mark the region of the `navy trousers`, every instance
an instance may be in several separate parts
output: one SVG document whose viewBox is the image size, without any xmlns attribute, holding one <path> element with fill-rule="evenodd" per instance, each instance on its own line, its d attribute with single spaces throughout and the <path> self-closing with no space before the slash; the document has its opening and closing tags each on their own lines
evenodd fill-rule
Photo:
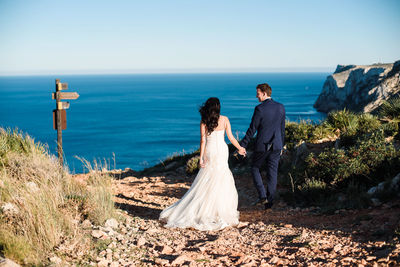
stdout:
<svg viewBox="0 0 400 267">
<path fill-rule="evenodd" d="M 277 185 L 278 163 L 279 165 L 280 154 L 281 150 L 268 150 L 264 152 L 254 152 L 252 159 L 252 169 L 253 181 L 258 193 L 260 199 L 265 198 L 271 203 L 273 203 Z M 266 178 L 267 186 L 267 190 L 265 189 L 262 178 L 260 172 L 260 167 L 266 162 L 267 168 L 267 174 Z"/>
</svg>

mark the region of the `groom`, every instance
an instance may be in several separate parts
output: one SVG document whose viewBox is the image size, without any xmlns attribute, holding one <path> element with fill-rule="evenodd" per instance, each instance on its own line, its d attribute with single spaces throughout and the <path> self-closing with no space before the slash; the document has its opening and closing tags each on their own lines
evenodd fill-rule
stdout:
<svg viewBox="0 0 400 267">
<path fill-rule="evenodd" d="M 242 147 L 247 148 L 250 139 L 257 133 L 254 151 L 252 158 L 252 169 L 253 181 L 259 196 L 259 200 L 253 205 L 264 205 L 266 210 L 272 207 L 277 184 L 277 176 L 279 159 L 284 145 L 285 129 L 285 109 L 283 105 L 271 99 L 272 88 L 267 83 L 256 85 L 257 92 L 256 96 L 261 103 L 255 107 L 251 123 L 244 138 L 239 142 Z M 267 164 L 267 191 L 265 189 L 260 172 L 260 168 L 264 162 Z"/>
</svg>

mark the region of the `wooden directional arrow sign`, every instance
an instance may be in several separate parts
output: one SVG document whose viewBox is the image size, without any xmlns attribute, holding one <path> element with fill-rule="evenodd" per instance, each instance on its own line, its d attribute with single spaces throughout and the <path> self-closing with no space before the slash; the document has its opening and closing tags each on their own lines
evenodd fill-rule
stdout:
<svg viewBox="0 0 400 267">
<path fill-rule="evenodd" d="M 62 109 L 64 110 L 69 108 L 70 107 L 70 103 L 68 102 L 58 102 L 57 105 L 57 109 Z"/>
<path fill-rule="evenodd" d="M 70 100 L 77 99 L 79 96 L 80 95 L 76 92 L 55 92 L 57 93 L 52 93 L 52 99 L 57 99 L 57 95 L 59 99 L 59 100 L 68 99 L 72 99 Z"/>
<path fill-rule="evenodd" d="M 67 102 L 62 102 L 61 100 L 69 99 L 73 100 L 78 98 L 79 94 L 76 92 L 62 92 L 62 90 L 68 89 L 68 83 L 60 83 L 60 79 L 56 79 L 56 92 L 52 93 L 52 99 L 56 99 L 56 108 L 53 112 L 53 126 L 57 131 L 57 149 L 59 161 L 62 167 L 64 162 L 63 158 L 62 137 L 62 130 L 66 130 L 66 109 L 68 109 L 71 103 Z"/>
<path fill-rule="evenodd" d="M 57 87 L 59 87 L 56 89 L 60 90 L 64 90 L 68 89 L 68 83 L 57 83 Z"/>
</svg>

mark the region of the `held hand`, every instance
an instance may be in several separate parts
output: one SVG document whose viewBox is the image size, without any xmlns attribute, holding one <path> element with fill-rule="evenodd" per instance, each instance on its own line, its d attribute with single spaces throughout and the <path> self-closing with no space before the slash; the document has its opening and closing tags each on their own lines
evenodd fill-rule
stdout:
<svg viewBox="0 0 400 267">
<path fill-rule="evenodd" d="M 287 149 L 286 145 L 285 144 L 281 150 L 280 155 L 281 157 L 285 152 L 286 154 Z"/>
<path fill-rule="evenodd" d="M 242 147 L 240 147 L 238 151 L 239 154 L 245 157 L 246 155 L 246 149 Z"/>
<path fill-rule="evenodd" d="M 201 168 L 204 168 L 206 164 L 206 159 L 200 158 L 200 159 L 199 163 Z"/>
</svg>

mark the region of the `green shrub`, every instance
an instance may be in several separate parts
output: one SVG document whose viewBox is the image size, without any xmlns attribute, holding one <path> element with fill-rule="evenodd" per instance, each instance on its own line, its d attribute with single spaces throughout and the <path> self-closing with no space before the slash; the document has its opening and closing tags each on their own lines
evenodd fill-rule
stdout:
<svg viewBox="0 0 400 267">
<path fill-rule="evenodd" d="M 305 167 L 312 178 L 321 180 L 326 183 L 330 184 L 334 181 L 339 180 L 342 176 L 347 177 L 348 175 L 346 163 L 349 159 L 344 149 L 340 149 L 330 148 L 331 149 L 326 149 L 318 155 L 314 155 L 314 153 L 310 153 L 307 158 Z"/>
<path fill-rule="evenodd" d="M 11 152 L 14 153 L 18 153 L 26 155 L 37 153 L 35 154 L 46 154 L 47 147 L 39 142 L 34 142 L 33 138 L 26 134 L 25 135 L 17 129 L 12 130 L 8 128 L 6 129 L 0 128 L 0 168 L 7 164 L 6 155 Z"/>
<path fill-rule="evenodd" d="M 349 111 L 345 109 L 344 110 L 331 112 L 328 114 L 325 125 L 333 132 L 334 132 L 339 129 L 340 133 L 348 133 L 349 135 L 353 135 L 356 133 L 358 126 L 358 116 L 352 112 Z"/>
<path fill-rule="evenodd" d="M 357 132 L 358 134 L 371 133 L 376 131 L 381 127 L 381 123 L 377 117 L 369 113 L 366 113 L 358 115 L 358 125 Z"/>
<path fill-rule="evenodd" d="M 286 130 L 286 143 L 289 149 L 294 147 L 302 140 L 306 142 L 313 142 L 326 138 L 330 139 L 339 138 L 339 147 L 327 147 L 320 151 L 317 146 L 310 146 L 311 152 L 304 161 L 293 165 L 293 152 L 282 160 L 280 165 L 280 183 L 293 189 L 288 191 L 283 195 L 289 202 L 298 204 L 302 203 L 332 207 L 331 211 L 337 208 L 365 207 L 369 204 L 369 197 L 366 193 L 367 189 L 386 179 L 390 179 L 400 171 L 400 152 L 396 151 L 390 137 L 400 138 L 399 134 L 399 124 L 396 120 L 399 113 L 397 108 L 400 104 L 393 101 L 387 109 L 385 114 L 389 119 L 381 119 L 371 114 L 356 114 L 346 110 L 331 112 L 323 122 L 317 125 L 303 122 L 299 123 L 288 122 Z"/>
<path fill-rule="evenodd" d="M 314 130 L 312 132 L 311 140 L 314 141 L 320 140 L 326 138 L 330 139 L 335 137 L 336 136 L 334 132 L 328 127 L 323 123 L 322 123 L 319 125 L 315 126 Z"/>
<path fill-rule="evenodd" d="M 340 145 L 342 146 L 349 147 L 355 145 L 360 136 L 377 131 L 381 126 L 381 123 L 378 118 L 368 113 L 364 114 L 361 114 L 355 115 L 353 119 L 354 124 L 357 120 L 357 126 L 355 130 L 347 131 L 343 132 L 340 137 Z"/>
<path fill-rule="evenodd" d="M 199 170 L 199 161 L 200 157 L 198 156 L 196 156 L 189 159 L 186 164 L 186 173 L 190 175 L 193 174 Z"/>
<path fill-rule="evenodd" d="M 300 121 L 299 123 L 295 122 L 286 121 L 285 134 L 285 142 L 288 149 L 293 149 L 299 142 L 304 141 L 309 141 L 312 134 L 315 126 L 310 122 L 308 121 Z"/>
<path fill-rule="evenodd" d="M 159 175 L 159 173 L 165 173 L 165 171 L 168 171 L 174 168 L 176 169 L 178 165 L 179 166 L 185 166 L 188 161 L 189 160 L 194 157 L 199 155 L 200 154 L 199 150 L 195 150 L 197 151 L 190 153 L 180 152 L 175 153 L 159 163 L 153 166 L 140 171 L 140 174 L 145 176 L 152 175 Z M 173 166 L 172 168 L 170 167 L 167 169 L 168 166 Z"/>
<path fill-rule="evenodd" d="M 391 121 L 386 123 L 385 123 L 381 125 L 381 128 L 384 132 L 385 136 L 398 136 L 399 130 L 399 123 Z"/>
<path fill-rule="evenodd" d="M 392 163 L 399 157 L 399 152 L 396 151 L 391 143 L 387 145 L 382 131 L 378 131 L 371 134 L 364 135 L 357 140 L 356 144 L 347 150 L 331 148 L 326 150 L 318 155 L 317 156 L 311 153 L 306 160 L 306 168 L 311 177 L 314 177 L 322 180 L 329 184 L 334 185 L 347 181 L 351 178 L 357 177 L 367 183 L 371 183 L 374 179 L 373 173 L 378 172 L 379 168 Z"/>
<path fill-rule="evenodd" d="M 400 122 L 400 97 L 396 97 L 388 101 L 384 101 L 380 107 L 379 111 L 379 115 L 386 118 Z"/>
<path fill-rule="evenodd" d="M 399 132 L 400 124 L 400 97 L 396 97 L 388 101 L 384 101 L 379 110 L 379 115 L 385 118 L 390 120 L 388 124 L 388 128 L 387 126 L 384 131 L 391 130 L 391 135 L 395 137 L 395 139 L 400 140 L 400 130 Z"/>
<path fill-rule="evenodd" d="M 305 182 L 298 186 L 298 191 L 296 192 L 300 193 L 303 200 L 312 205 L 317 205 L 321 203 L 326 196 L 325 195 L 328 189 L 327 184 L 323 181 L 312 178 L 311 179 L 307 178 L 306 177 Z"/>
</svg>

